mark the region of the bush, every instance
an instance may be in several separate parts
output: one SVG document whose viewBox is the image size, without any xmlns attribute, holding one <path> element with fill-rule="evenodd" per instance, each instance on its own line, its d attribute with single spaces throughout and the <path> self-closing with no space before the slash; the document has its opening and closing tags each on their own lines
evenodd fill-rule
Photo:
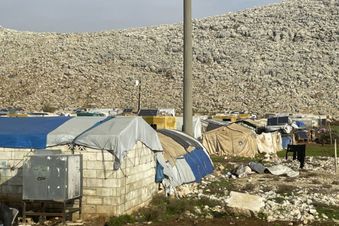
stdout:
<svg viewBox="0 0 339 226">
<path fill-rule="evenodd" d="M 336 130 L 332 130 L 331 133 L 328 131 L 321 133 L 318 139 L 318 142 L 322 144 L 330 144 L 331 142 L 331 136 L 332 134 L 332 140 L 333 142 L 336 138 L 338 142 L 339 140 L 339 134 Z"/>
<path fill-rule="evenodd" d="M 135 222 L 134 218 L 130 215 L 123 215 L 119 216 L 114 216 L 110 218 L 108 222 L 105 223 L 105 226 L 122 226 L 128 223 L 133 223 Z"/>
</svg>

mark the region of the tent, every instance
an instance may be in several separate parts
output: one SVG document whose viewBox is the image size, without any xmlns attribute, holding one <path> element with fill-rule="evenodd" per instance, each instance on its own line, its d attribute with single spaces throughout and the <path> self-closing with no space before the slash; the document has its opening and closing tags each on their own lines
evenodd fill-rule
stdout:
<svg viewBox="0 0 339 226">
<path fill-rule="evenodd" d="M 179 131 L 164 129 L 158 131 L 158 135 L 163 148 L 165 160 L 173 173 L 173 184 L 174 186 L 187 183 L 196 182 L 200 182 L 203 177 L 213 172 L 213 164 L 207 152 L 201 143 L 195 139 Z M 160 180 L 165 179 L 158 175 L 161 174 L 161 169 L 157 176 Z"/>
<path fill-rule="evenodd" d="M 206 132 L 203 137 L 203 144 L 206 148 L 209 154 L 213 154 L 223 156 L 230 156 L 253 157 L 256 155 L 257 151 L 256 135 L 254 131 L 237 124 L 233 123 L 227 126 L 223 126 L 213 130 Z"/>
<path fill-rule="evenodd" d="M 276 153 L 282 150 L 283 149 L 282 142 L 282 138 L 280 132 L 276 131 L 275 132 L 269 133 L 262 133 L 257 135 L 257 140 L 256 138 L 259 153 Z"/>
<path fill-rule="evenodd" d="M 38 152 L 73 155 L 81 153 L 83 161 L 82 167 L 84 196 L 82 213 L 86 216 L 91 216 L 95 214 L 108 216 L 129 213 L 139 206 L 146 205 L 157 192 L 158 186 L 155 181 L 157 163 L 162 166 L 164 175 L 168 178 L 169 184 L 173 184 L 173 173 L 164 160 L 161 144 L 156 132 L 140 117 L 31 117 L 25 118 L 0 118 L 0 152 L 2 167 L 0 189 L 0 200 L 4 197 L 10 197 L 13 202 L 22 202 L 22 188 L 23 175 L 19 172 L 26 157 L 37 153 L 30 149 L 43 149 Z"/>
</svg>

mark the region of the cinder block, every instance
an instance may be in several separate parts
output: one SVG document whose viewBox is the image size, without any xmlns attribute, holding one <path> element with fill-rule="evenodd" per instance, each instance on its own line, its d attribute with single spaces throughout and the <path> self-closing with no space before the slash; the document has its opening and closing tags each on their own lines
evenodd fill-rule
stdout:
<svg viewBox="0 0 339 226">
<path fill-rule="evenodd" d="M 95 161 L 97 160 L 96 156 L 97 158 L 97 154 L 92 152 L 83 152 L 83 160 L 85 161 L 89 161 L 87 160 L 91 161 Z"/>
<path fill-rule="evenodd" d="M 84 204 L 86 205 L 82 205 L 82 212 L 85 214 L 92 213 L 96 213 L 96 205 L 88 205 Z"/>
<path fill-rule="evenodd" d="M 112 189 L 110 188 L 97 188 L 96 191 L 96 195 L 98 196 L 111 197 L 112 195 Z"/>
<path fill-rule="evenodd" d="M 86 178 L 85 179 L 84 177 L 84 182 L 86 182 L 86 187 L 91 188 L 103 187 L 103 179 Z"/>
<path fill-rule="evenodd" d="M 101 197 L 93 196 L 87 196 L 86 199 L 86 204 L 92 204 L 101 205 L 103 202 Z"/>
<path fill-rule="evenodd" d="M 0 160 L 8 160 L 12 159 L 12 152 L 10 152 L 4 151 L 0 153 Z"/>
<path fill-rule="evenodd" d="M 89 196 L 96 195 L 96 189 L 90 189 L 86 188 L 86 190 L 84 187 L 83 191 L 83 195 L 85 196 Z"/>
<path fill-rule="evenodd" d="M 121 180 L 119 179 L 103 179 L 102 182 L 102 187 L 110 188 L 114 188 L 121 187 Z"/>
<path fill-rule="evenodd" d="M 102 153 L 102 151 L 98 151 L 96 155 L 96 160 L 101 161 L 113 161 L 114 157 L 112 154 L 104 150 Z"/>
<path fill-rule="evenodd" d="M 103 169 L 107 170 L 105 171 L 112 170 L 113 170 L 113 163 L 114 165 L 113 161 L 103 161 L 105 162 L 101 162 L 102 168 Z"/>
<path fill-rule="evenodd" d="M 107 215 L 105 216 L 115 215 L 116 210 L 117 209 L 109 205 L 99 205 L 101 206 L 97 206 L 97 213 L 101 215 Z"/>
<path fill-rule="evenodd" d="M 96 170 L 88 169 L 84 169 L 83 172 L 83 177 L 86 178 L 97 178 Z"/>
<path fill-rule="evenodd" d="M 100 170 L 98 169 L 102 170 L 103 169 L 103 165 L 101 161 L 95 161 L 97 160 L 89 161 L 90 160 L 85 161 L 86 163 L 86 168 L 83 169 L 96 170 Z"/>
<path fill-rule="evenodd" d="M 24 152 L 23 151 L 19 151 L 17 152 L 13 152 L 12 155 L 12 159 L 15 160 L 22 160 L 23 158 L 28 156 L 32 154 L 28 151 Z"/>
</svg>

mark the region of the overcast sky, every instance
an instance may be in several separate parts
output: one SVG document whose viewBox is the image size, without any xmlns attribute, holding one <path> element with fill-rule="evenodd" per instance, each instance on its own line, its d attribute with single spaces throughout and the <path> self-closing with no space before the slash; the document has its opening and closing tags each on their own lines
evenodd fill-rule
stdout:
<svg viewBox="0 0 339 226">
<path fill-rule="evenodd" d="M 87 32 L 136 27 L 164 24 L 176 23 L 182 20 L 182 16 L 183 0 L 0 0 L 0 26 L 17 30 L 34 31 L 61 32 Z M 247 8 L 279 2 L 281 0 L 192 0 L 193 18 L 200 18 L 208 16 L 219 15 L 229 12 L 238 11 Z"/>
</svg>

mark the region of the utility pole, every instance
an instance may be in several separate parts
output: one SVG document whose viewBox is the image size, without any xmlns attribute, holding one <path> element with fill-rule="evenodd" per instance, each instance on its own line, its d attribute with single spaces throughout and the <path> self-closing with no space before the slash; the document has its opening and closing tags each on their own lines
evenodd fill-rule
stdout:
<svg viewBox="0 0 339 226">
<path fill-rule="evenodd" d="M 184 59 L 184 63 L 183 61 L 184 67 L 184 98 L 183 103 L 184 101 L 183 112 L 184 110 L 183 119 L 183 130 L 187 135 L 193 136 L 193 122 L 192 99 L 192 19 L 191 0 L 183 0 L 184 2 Z"/>
<path fill-rule="evenodd" d="M 138 87 L 138 99 L 137 108 L 137 112 L 138 114 L 141 108 L 141 80 L 135 80 L 135 86 Z"/>
</svg>

